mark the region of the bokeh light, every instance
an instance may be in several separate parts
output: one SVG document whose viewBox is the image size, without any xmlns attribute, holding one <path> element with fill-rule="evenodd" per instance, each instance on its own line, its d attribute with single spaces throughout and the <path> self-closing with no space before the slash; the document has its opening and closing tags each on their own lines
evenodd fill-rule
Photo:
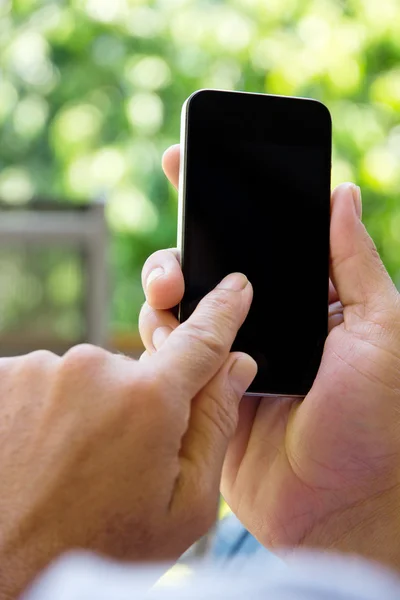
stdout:
<svg viewBox="0 0 400 600">
<path fill-rule="evenodd" d="M 0 198 L 13 205 L 29 202 L 34 195 L 86 203 L 101 195 L 108 199 L 107 213 L 113 255 L 112 328 L 134 331 L 141 302 L 140 269 L 150 251 L 176 243 L 176 194 L 166 182 L 159 165 L 166 146 L 179 141 L 181 103 L 196 89 L 206 87 L 314 97 L 326 103 L 332 112 L 334 128 L 333 184 L 350 179 L 363 187 L 364 218 L 395 281 L 400 283 L 400 219 L 398 205 L 400 190 L 400 6 L 399 0 L 218 0 L 66 0 L 62 3 L 44 3 L 40 0 L 3 0 L 0 4 L 2 31 L 0 44 Z M 62 327 L 80 327 L 71 312 Z M 61 295 L 65 286 L 56 286 Z"/>
</svg>

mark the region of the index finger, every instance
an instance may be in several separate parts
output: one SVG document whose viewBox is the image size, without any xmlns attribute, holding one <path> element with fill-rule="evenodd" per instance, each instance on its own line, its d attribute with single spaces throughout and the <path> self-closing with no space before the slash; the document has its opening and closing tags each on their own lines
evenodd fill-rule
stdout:
<svg viewBox="0 0 400 600">
<path fill-rule="evenodd" d="M 167 149 L 163 156 L 162 161 L 162 166 L 165 173 L 167 177 L 174 187 L 178 189 L 179 179 L 180 151 L 180 145 L 176 144 Z"/>
<path fill-rule="evenodd" d="M 229 355 L 234 340 L 249 311 L 253 295 L 252 286 L 244 275 L 237 273 L 228 276 L 211 292 L 201 300 L 191 317 L 173 331 L 157 353 L 153 356 L 152 369 L 159 370 L 169 394 L 173 394 L 183 397 L 185 401 L 190 400 L 211 380 L 221 367 Z"/>
</svg>

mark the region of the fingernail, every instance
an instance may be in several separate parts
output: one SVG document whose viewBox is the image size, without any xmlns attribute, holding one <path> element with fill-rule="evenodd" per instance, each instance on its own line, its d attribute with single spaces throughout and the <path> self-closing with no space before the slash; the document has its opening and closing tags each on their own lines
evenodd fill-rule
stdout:
<svg viewBox="0 0 400 600">
<path fill-rule="evenodd" d="M 361 190 L 359 186 L 353 186 L 352 192 L 353 196 L 354 205 L 355 207 L 356 213 L 359 219 L 361 219 L 362 213 L 362 205 Z"/>
<path fill-rule="evenodd" d="M 339 301 L 336 302 L 329 305 L 329 315 L 331 316 L 336 314 L 343 313 L 343 306 L 341 302 Z"/>
<path fill-rule="evenodd" d="M 235 360 L 229 372 L 229 379 L 232 387 L 239 398 L 243 396 L 254 379 L 257 373 L 257 364 L 249 355 L 243 355 Z"/>
<path fill-rule="evenodd" d="M 226 276 L 217 287 L 220 289 L 227 289 L 235 291 L 240 291 L 244 289 L 248 284 L 248 280 L 246 276 L 240 273 L 236 273 Z"/>
<path fill-rule="evenodd" d="M 146 288 L 156 279 L 157 279 L 165 274 L 164 269 L 161 267 L 157 267 L 151 271 L 147 278 L 146 283 Z"/>
<path fill-rule="evenodd" d="M 152 338 L 152 342 L 155 349 L 159 350 L 164 343 L 172 332 L 172 328 L 165 326 L 156 329 L 153 334 Z"/>
</svg>

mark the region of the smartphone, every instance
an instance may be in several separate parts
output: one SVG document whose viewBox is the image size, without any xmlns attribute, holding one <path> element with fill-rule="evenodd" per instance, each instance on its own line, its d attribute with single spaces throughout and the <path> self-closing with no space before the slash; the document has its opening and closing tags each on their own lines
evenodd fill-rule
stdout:
<svg viewBox="0 0 400 600">
<path fill-rule="evenodd" d="M 319 368 L 328 328 L 329 251 L 332 128 L 330 114 L 326 106 L 315 100 L 250 93 L 212 90 L 199 90 L 189 97 L 182 110 L 180 187 L 179 192 L 178 241 L 185 284 L 185 293 L 179 309 L 179 318 L 182 323 L 192 314 L 200 300 L 229 273 L 240 272 L 245 274 L 253 285 L 254 299 L 247 318 L 237 335 L 232 350 L 249 353 L 258 362 L 258 373 L 247 394 L 258 396 L 289 396 L 304 397 L 310 390 Z"/>
</svg>

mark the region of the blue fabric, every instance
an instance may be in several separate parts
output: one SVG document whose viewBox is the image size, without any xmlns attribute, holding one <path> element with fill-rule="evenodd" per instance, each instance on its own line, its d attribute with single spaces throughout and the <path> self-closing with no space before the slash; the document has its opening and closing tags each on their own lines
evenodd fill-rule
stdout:
<svg viewBox="0 0 400 600">
<path fill-rule="evenodd" d="M 265 560 L 265 564 L 277 564 L 281 561 L 272 553 L 265 548 L 248 532 L 234 515 L 230 515 L 222 520 L 219 524 L 210 551 L 210 561 L 218 565 L 222 568 L 236 571 L 239 570 L 246 570 L 247 566 L 252 564 L 254 558 Z"/>
<path fill-rule="evenodd" d="M 245 572 L 234 572 L 203 566 L 196 569 L 186 578 L 160 586 L 152 586 L 161 572 L 154 567 L 148 570 L 144 567 L 117 564 L 96 557 L 81 555 L 66 558 L 51 568 L 23 598 L 23 600 L 400 600 L 400 580 L 398 576 L 380 567 L 349 556 L 337 556 L 329 554 L 291 555 L 287 563 L 267 564 L 264 557 L 254 557 Z"/>
<path fill-rule="evenodd" d="M 208 560 L 193 567 L 190 575 L 182 580 L 154 588 L 154 584 L 166 568 L 165 566 L 141 567 L 110 562 L 91 555 L 74 555 L 64 558 L 50 569 L 21 600 L 242 600 L 400 600 L 400 580 L 397 575 L 378 566 L 350 556 L 339 556 L 327 553 L 295 553 L 284 562 L 263 547 L 248 533 L 233 515 L 220 522 Z"/>
</svg>

